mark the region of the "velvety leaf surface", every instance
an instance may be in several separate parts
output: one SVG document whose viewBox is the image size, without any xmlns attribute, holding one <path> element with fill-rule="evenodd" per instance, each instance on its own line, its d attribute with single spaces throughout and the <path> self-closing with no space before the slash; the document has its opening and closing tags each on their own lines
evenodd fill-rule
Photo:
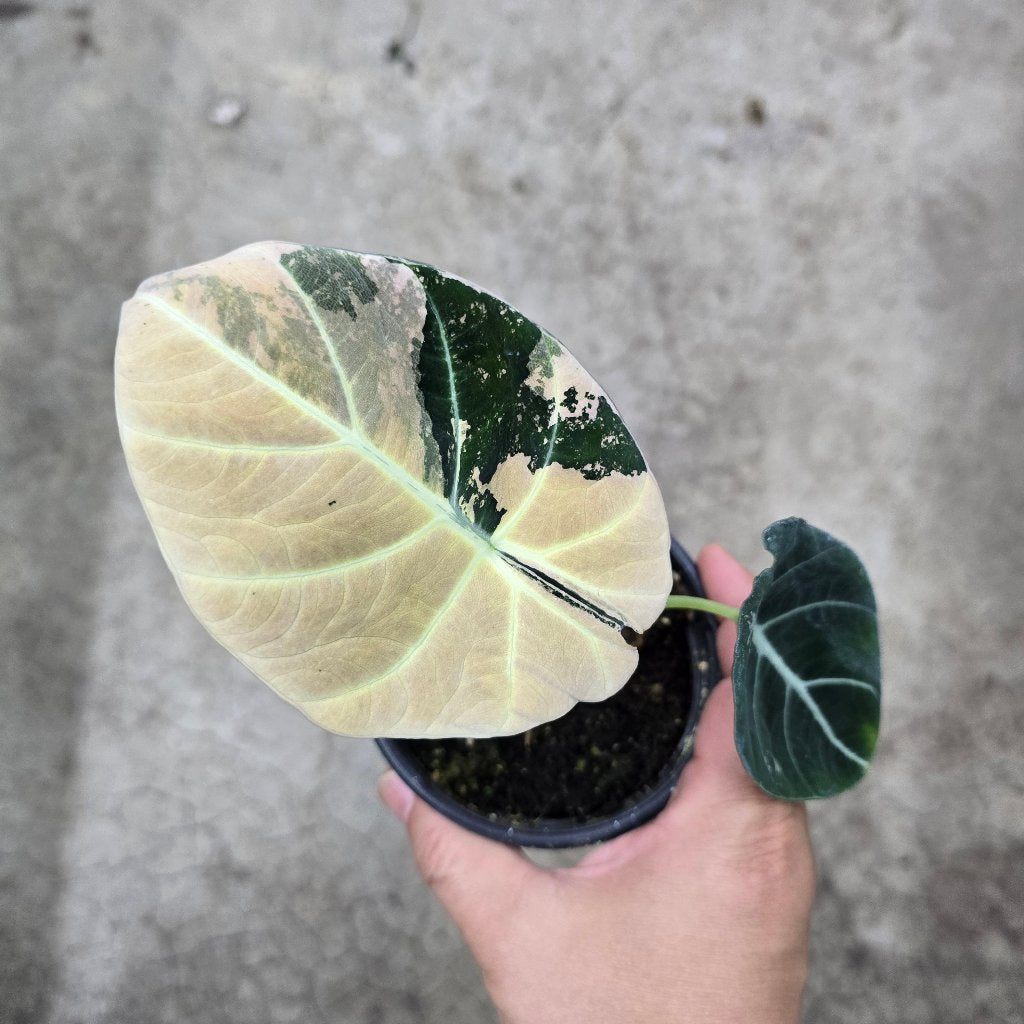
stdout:
<svg viewBox="0 0 1024 1024">
<path fill-rule="evenodd" d="M 667 523 L 659 491 L 638 449 L 603 391 L 556 340 L 498 299 L 432 268 L 395 259 L 274 242 L 247 246 L 217 260 L 147 280 L 124 308 L 115 364 L 118 421 L 132 478 L 181 592 L 210 633 L 274 689 L 327 729 L 348 734 L 409 736 L 492 735 L 517 732 L 565 713 L 577 700 L 601 699 L 618 690 L 635 668 L 637 653 L 622 637 L 623 626 L 642 632 L 662 610 L 670 584 Z"/>
<path fill-rule="evenodd" d="M 764 532 L 765 547 L 774 557 L 774 564 L 756 578 L 752 593 L 740 610 L 733 679 L 736 713 L 736 744 L 745 767 L 756 782 L 770 794 L 792 800 L 831 796 L 857 783 L 867 769 L 878 734 L 880 710 L 880 659 L 875 600 L 865 568 L 853 551 L 833 537 L 797 518 L 772 523 Z"/>
</svg>

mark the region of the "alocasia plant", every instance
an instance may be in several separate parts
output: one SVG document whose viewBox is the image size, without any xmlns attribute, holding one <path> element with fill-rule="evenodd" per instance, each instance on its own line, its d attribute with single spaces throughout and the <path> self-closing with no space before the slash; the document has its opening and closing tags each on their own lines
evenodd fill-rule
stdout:
<svg viewBox="0 0 1024 1024">
<path fill-rule="evenodd" d="M 670 586 L 669 535 L 662 498 L 643 457 L 605 393 L 558 341 L 500 300 L 432 267 L 397 259 L 281 243 L 259 243 L 212 261 L 147 280 L 124 308 L 115 366 L 118 421 L 131 475 L 166 559 L 186 600 L 210 633 L 275 690 L 326 729 L 351 735 L 432 737 L 506 735 L 558 717 L 579 700 L 600 700 L 619 690 L 638 664 L 634 641 L 663 611 Z M 872 593 L 858 561 L 813 558 L 821 541 L 802 537 L 787 548 L 775 582 L 760 580 L 741 617 L 736 678 L 738 743 L 748 769 L 768 790 L 792 797 L 825 794 L 852 784 L 867 765 L 878 724 L 877 640 Z M 854 572 L 859 586 L 825 576 Z"/>
</svg>

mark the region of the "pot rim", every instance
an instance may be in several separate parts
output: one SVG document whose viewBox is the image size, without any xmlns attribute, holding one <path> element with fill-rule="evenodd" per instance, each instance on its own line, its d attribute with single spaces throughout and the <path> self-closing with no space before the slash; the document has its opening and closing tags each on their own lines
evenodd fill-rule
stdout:
<svg viewBox="0 0 1024 1024">
<path fill-rule="evenodd" d="M 379 738 L 374 741 L 389 764 L 418 796 L 451 820 L 475 833 L 510 845 L 550 849 L 580 847 L 611 839 L 647 822 L 664 808 L 692 752 L 695 732 L 707 696 L 719 679 L 715 642 L 716 621 L 709 614 L 693 613 L 683 618 L 690 654 L 693 689 L 690 712 L 684 732 L 661 776 L 653 788 L 615 813 L 582 823 L 564 819 L 541 819 L 528 826 L 508 823 L 469 809 L 431 783 L 418 759 L 410 752 L 407 739 Z M 673 568 L 679 572 L 692 595 L 705 596 L 696 565 L 683 547 L 673 537 L 670 551 Z"/>
</svg>

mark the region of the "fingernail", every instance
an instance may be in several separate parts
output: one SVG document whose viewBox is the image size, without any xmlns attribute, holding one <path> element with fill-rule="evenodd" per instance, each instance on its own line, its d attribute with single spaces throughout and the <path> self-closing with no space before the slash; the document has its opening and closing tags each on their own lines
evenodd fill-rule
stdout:
<svg viewBox="0 0 1024 1024">
<path fill-rule="evenodd" d="M 414 800 L 414 794 L 393 770 L 388 770 L 378 779 L 378 794 L 390 811 L 403 823 L 407 822 Z"/>
</svg>

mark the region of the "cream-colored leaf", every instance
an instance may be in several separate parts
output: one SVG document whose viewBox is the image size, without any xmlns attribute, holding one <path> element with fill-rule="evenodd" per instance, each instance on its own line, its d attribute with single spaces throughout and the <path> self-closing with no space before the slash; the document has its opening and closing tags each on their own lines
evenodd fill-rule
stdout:
<svg viewBox="0 0 1024 1024">
<path fill-rule="evenodd" d="M 626 681 L 637 660 L 620 629 L 644 630 L 662 609 L 669 586 L 668 533 L 658 488 L 604 393 L 558 343 L 492 297 L 425 267 L 391 259 L 263 242 L 207 263 L 147 280 L 124 308 L 115 366 L 119 426 L 132 478 L 183 596 L 211 634 L 270 686 L 323 727 L 346 734 L 407 736 L 490 735 L 517 732 L 565 713 L 575 701 L 606 698 Z"/>
</svg>

